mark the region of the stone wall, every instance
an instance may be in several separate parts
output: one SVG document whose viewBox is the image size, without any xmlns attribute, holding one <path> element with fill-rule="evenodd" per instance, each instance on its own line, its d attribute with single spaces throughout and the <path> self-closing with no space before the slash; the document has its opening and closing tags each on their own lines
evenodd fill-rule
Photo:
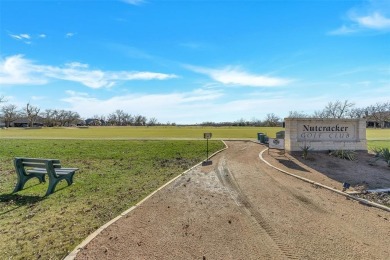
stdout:
<svg viewBox="0 0 390 260">
<path fill-rule="evenodd" d="M 286 151 L 302 151 L 301 147 L 306 145 L 311 147 L 312 150 L 316 151 L 339 150 L 337 149 L 350 150 L 367 150 L 366 131 L 366 121 L 363 119 L 329 119 L 307 118 L 285 118 L 285 147 Z"/>
</svg>

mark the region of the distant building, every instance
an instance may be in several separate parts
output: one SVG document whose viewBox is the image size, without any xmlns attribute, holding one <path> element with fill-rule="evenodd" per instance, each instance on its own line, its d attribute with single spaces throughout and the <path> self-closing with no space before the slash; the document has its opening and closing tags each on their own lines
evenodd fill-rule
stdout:
<svg viewBox="0 0 390 260">
<path fill-rule="evenodd" d="M 380 112 L 382 113 L 377 113 L 373 115 L 370 115 L 365 117 L 367 126 L 369 128 L 390 128 L 390 112 Z"/>
<path fill-rule="evenodd" d="M 12 122 L 10 126 L 17 127 L 29 127 L 30 122 L 28 118 L 26 117 L 22 117 Z M 34 122 L 33 127 L 42 127 L 44 125 L 42 117 L 37 117 L 35 121 Z"/>
<path fill-rule="evenodd" d="M 105 125 L 105 121 L 101 119 L 96 119 L 90 118 L 85 120 L 85 125 L 90 126 L 101 126 Z"/>
</svg>

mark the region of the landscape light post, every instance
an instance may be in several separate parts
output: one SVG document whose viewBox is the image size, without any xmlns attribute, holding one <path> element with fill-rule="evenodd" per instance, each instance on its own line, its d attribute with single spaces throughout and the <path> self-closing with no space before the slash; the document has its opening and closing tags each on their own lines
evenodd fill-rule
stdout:
<svg viewBox="0 0 390 260">
<path fill-rule="evenodd" d="M 209 161 L 209 157 L 208 153 L 209 151 L 208 144 L 208 140 L 211 139 L 212 135 L 212 133 L 204 133 L 204 139 L 206 139 L 206 149 L 207 157 L 206 162 L 205 160 L 202 164 L 203 166 L 207 165 L 211 165 L 212 163 L 212 161 Z"/>
</svg>

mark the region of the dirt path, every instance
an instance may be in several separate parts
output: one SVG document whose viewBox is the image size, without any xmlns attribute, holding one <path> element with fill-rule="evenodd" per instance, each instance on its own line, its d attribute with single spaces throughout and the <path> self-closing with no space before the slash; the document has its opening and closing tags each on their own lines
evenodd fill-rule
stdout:
<svg viewBox="0 0 390 260">
<path fill-rule="evenodd" d="M 187 173 L 156 194 L 140 206 L 110 226 L 81 250 L 76 259 L 390 259 L 390 213 L 381 210 L 365 206 L 324 189 L 320 189 L 276 171 L 260 161 L 258 155 L 266 147 L 250 142 L 226 142 L 230 148 L 213 158 L 213 164 L 205 167 L 200 166 Z"/>
</svg>

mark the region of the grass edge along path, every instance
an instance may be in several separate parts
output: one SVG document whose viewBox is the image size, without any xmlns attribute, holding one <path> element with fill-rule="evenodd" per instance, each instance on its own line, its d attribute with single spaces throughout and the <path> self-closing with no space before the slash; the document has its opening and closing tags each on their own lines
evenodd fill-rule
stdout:
<svg viewBox="0 0 390 260">
<path fill-rule="evenodd" d="M 106 223 L 98 229 L 96 230 L 85 239 L 71 252 L 63 259 L 65 260 L 71 260 L 75 259 L 78 253 L 90 242 L 108 227 L 116 222 L 123 217 L 127 215 L 147 200 L 153 196 L 158 192 L 176 180 L 185 174 L 189 172 L 203 163 L 203 161 L 202 161 L 188 169 L 183 172 L 172 179 L 165 183 L 146 197 L 139 202 L 137 204 L 126 210 L 119 215 L 113 219 Z M 223 142 L 225 147 L 213 153 L 213 154 L 209 155 L 207 159 L 211 159 L 212 157 L 228 148 L 227 143 Z"/>
<path fill-rule="evenodd" d="M 140 201 L 163 184 L 199 162 L 206 158 L 205 147 L 206 143 L 199 141 L 154 141 L 82 140 L 20 140 L 0 139 L 1 148 L 0 159 L 0 251 L 5 258 L 20 259 L 40 258 L 45 259 L 58 259 L 64 257 L 89 235 L 105 223 Z M 28 156 L 33 157 L 60 158 L 65 167 L 77 167 L 81 169 L 75 176 L 75 184 L 68 187 L 64 181 L 58 186 L 55 193 L 47 197 L 43 197 L 48 184 L 38 184 L 38 181 L 32 180 L 23 191 L 10 195 L 16 180 L 16 175 L 13 168 L 12 161 L 14 156 Z M 209 141 L 210 154 L 224 148 L 224 144 L 220 141 Z"/>
</svg>

